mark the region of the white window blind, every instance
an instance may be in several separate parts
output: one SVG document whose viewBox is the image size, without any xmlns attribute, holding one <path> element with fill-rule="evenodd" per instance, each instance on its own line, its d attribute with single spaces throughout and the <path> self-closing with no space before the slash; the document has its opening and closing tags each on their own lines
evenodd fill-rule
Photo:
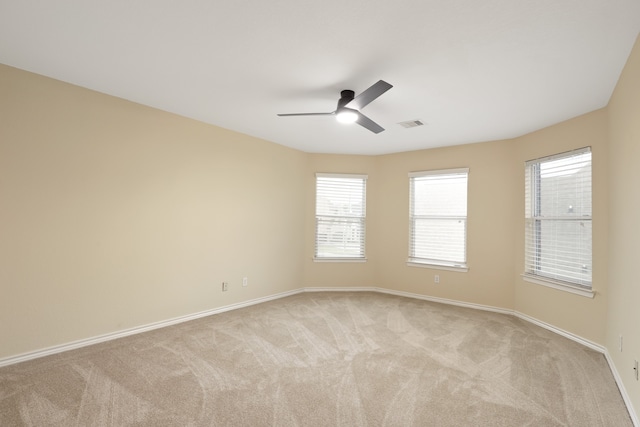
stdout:
<svg viewBox="0 0 640 427">
<path fill-rule="evenodd" d="M 461 268 L 466 268 L 467 190 L 468 168 L 458 169 L 409 173 L 410 187 L 410 226 L 409 263 L 430 264 Z"/>
<path fill-rule="evenodd" d="M 316 234 L 315 259 L 326 259 L 365 260 L 366 184 L 367 175 L 337 174 L 316 173 Z"/>
<path fill-rule="evenodd" d="M 592 280 L 592 192 L 591 151 L 590 147 L 526 162 L 525 167 L 526 180 L 525 189 L 525 276 L 530 276 L 536 278 L 590 289 Z"/>
</svg>

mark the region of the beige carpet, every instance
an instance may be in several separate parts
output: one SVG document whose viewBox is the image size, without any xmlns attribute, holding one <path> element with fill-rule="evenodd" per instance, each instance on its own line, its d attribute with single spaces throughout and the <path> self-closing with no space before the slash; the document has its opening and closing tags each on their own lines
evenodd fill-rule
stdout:
<svg viewBox="0 0 640 427">
<path fill-rule="evenodd" d="M 632 426 L 631 420 L 603 355 L 562 337 L 511 316 L 473 310 L 383 294 L 381 293 L 306 293 L 114 341 L 2 368 L 0 372 L 0 426 L 9 426 L 393 426 Z"/>
</svg>

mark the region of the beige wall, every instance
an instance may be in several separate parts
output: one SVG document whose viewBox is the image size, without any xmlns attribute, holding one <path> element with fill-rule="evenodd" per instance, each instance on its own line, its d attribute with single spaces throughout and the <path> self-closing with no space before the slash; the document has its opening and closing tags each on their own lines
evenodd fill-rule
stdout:
<svg viewBox="0 0 640 427">
<path fill-rule="evenodd" d="M 608 290 L 607 285 L 608 214 L 607 193 L 608 172 L 607 127 L 606 110 L 599 110 L 594 112 L 524 136 L 516 140 L 516 157 L 512 160 L 518 164 L 517 187 L 516 228 L 514 234 L 516 242 L 514 249 L 515 255 L 515 310 L 602 345 L 605 339 L 605 328 Z M 596 293 L 593 299 L 523 281 L 521 276 L 524 268 L 524 167 L 525 161 L 586 146 L 591 146 L 592 151 L 593 225 L 593 259 L 592 286 Z"/>
<path fill-rule="evenodd" d="M 522 313 L 602 345 L 605 341 L 607 303 L 608 245 L 608 183 L 607 112 L 600 110 L 512 140 L 473 144 L 372 157 L 362 156 L 312 155 L 307 180 L 307 213 L 304 286 L 371 286 L 514 310 Z M 594 250 L 593 285 L 597 296 L 589 298 L 526 282 L 522 279 L 524 236 L 524 164 L 527 160 L 570 150 L 591 145 L 593 154 Z M 408 172 L 469 167 L 467 251 L 469 272 L 457 272 L 407 266 L 409 225 L 408 220 L 409 193 Z M 367 263 L 312 263 L 313 247 L 314 172 L 368 173 L 369 177 L 367 197 Z M 434 284 L 434 274 L 440 275 L 440 284 Z"/>
<path fill-rule="evenodd" d="M 291 149 L 0 65 L 0 358 L 10 356 L 298 288 L 302 280 L 305 185 L 307 155 Z M 221 281 L 230 282 L 230 291 L 221 293 Z M 242 276 L 249 277 L 249 287 L 241 287 Z"/>
<path fill-rule="evenodd" d="M 513 144 L 509 141 L 494 142 L 379 156 L 348 156 L 313 154 L 309 163 L 306 236 L 304 285 L 310 287 L 324 286 L 343 287 L 372 286 L 510 309 L 513 305 L 512 267 L 514 262 L 513 240 L 515 199 L 517 190 L 514 177 L 519 171 L 511 160 L 513 156 Z M 470 167 L 468 211 L 468 256 L 469 272 L 464 273 L 406 266 L 408 251 L 408 214 L 409 200 L 408 173 L 412 171 L 455 168 Z M 329 263 L 312 261 L 314 245 L 314 172 L 353 173 L 367 174 L 367 263 Z M 434 284 L 434 274 L 440 275 L 440 284 Z"/>
<path fill-rule="evenodd" d="M 607 323 L 607 334 L 606 345 L 633 403 L 636 413 L 640 413 L 640 382 L 634 379 L 633 363 L 634 359 L 640 361 L 640 281 L 638 271 L 640 256 L 640 168 L 638 164 L 640 160 L 640 41 L 637 41 L 608 106 L 609 120 L 609 203 L 610 207 L 609 230 L 609 286 L 610 290 Z M 623 352 L 619 350 L 619 334 L 624 336 Z"/>
<path fill-rule="evenodd" d="M 377 244 L 371 249 L 376 261 L 377 286 L 402 291 L 509 309 L 513 308 L 513 287 L 512 283 L 514 216 L 517 205 L 515 201 L 517 188 L 513 178 L 516 171 L 513 162 L 513 144 L 510 140 L 379 156 L 378 161 L 377 179 L 379 183 L 375 204 L 369 208 L 376 211 L 378 220 L 371 232 Z M 469 167 L 468 197 L 467 252 L 468 272 L 457 272 L 407 266 L 409 226 L 409 172 L 457 168 Z M 434 274 L 440 275 L 440 284 L 434 284 Z"/>
</svg>

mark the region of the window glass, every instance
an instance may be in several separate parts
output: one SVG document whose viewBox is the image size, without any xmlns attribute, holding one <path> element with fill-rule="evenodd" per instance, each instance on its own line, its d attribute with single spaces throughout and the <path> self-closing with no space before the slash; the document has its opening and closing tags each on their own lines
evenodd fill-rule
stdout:
<svg viewBox="0 0 640 427">
<path fill-rule="evenodd" d="M 410 184 L 410 228 L 409 263 L 429 264 L 456 267 L 466 267 L 467 192 L 468 169 L 457 169 L 451 170 L 417 172 L 409 174 Z"/>
<path fill-rule="evenodd" d="M 590 147 L 574 151 L 527 162 L 525 168 L 526 175 L 525 260 L 525 275 L 591 288 L 592 275 L 592 235 L 591 154 Z"/>
<path fill-rule="evenodd" d="M 359 175 L 317 174 L 316 175 L 316 232 L 315 259 L 365 259 L 366 185 L 366 176 Z"/>
</svg>

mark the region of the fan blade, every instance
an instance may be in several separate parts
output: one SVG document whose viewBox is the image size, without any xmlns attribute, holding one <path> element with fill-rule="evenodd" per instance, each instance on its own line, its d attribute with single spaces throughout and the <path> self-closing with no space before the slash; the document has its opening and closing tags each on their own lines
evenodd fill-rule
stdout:
<svg viewBox="0 0 640 427">
<path fill-rule="evenodd" d="M 355 121 L 360 125 L 377 134 L 385 130 L 379 125 L 360 112 L 358 110 L 357 115 L 358 113 L 358 119 Z"/>
<path fill-rule="evenodd" d="M 354 109 L 359 110 L 363 108 L 371 102 L 387 91 L 393 87 L 392 85 L 380 79 L 378 82 L 371 86 L 352 100 L 352 101 L 345 105 L 349 107 Z"/>
<path fill-rule="evenodd" d="M 331 112 L 329 113 L 293 113 L 279 114 L 276 115 L 280 116 L 318 116 L 331 115 L 335 115 L 335 112 Z"/>
</svg>

